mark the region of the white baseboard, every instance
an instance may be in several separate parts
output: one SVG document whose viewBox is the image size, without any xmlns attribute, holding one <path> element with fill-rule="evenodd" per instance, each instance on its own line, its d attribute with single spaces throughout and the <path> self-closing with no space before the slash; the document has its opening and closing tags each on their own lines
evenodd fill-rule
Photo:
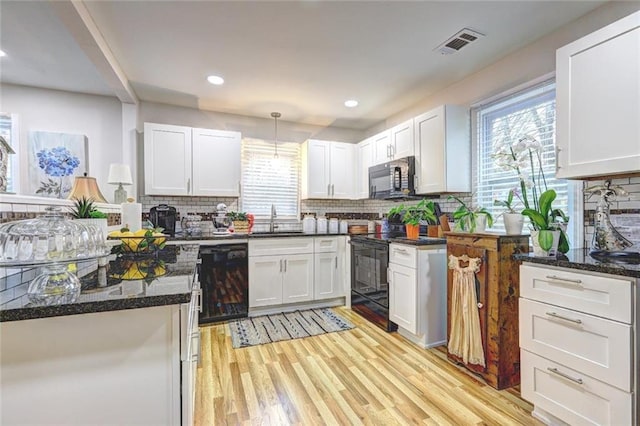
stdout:
<svg viewBox="0 0 640 426">
<path fill-rule="evenodd" d="M 289 304 L 255 308 L 250 308 L 248 314 L 249 317 L 253 317 L 263 315 L 268 315 L 294 311 L 299 310 L 323 308 L 329 307 L 342 306 L 345 304 L 345 300 L 344 296 L 339 298 L 301 303 Z"/>
<path fill-rule="evenodd" d="M 416 335 L 405 329 L 399 326 L 397 332 L 402 336 L 411 342 L 425 349 L 427 349 L 439 346 L 446 344 L 446 340 L 439 341 L 433 342 L 426 342 L 426 338 L 424 334 L 420 335 Z"/>
</svg>

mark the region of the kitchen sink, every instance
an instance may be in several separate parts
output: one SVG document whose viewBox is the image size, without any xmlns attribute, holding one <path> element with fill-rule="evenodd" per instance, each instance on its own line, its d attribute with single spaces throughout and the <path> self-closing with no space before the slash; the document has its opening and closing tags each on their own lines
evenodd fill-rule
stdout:
<svg viewBox="0 0 640 426">
<path fill-rule="evenodd" d="M 253 232 L 249 235 L 256 236 L 282 236 L 297 235 L 301 235 L 304 233 L 301 231 L 275 231 L 271 232 L 267 231 L 264 231 L 260 232 Z"/>
</svg>

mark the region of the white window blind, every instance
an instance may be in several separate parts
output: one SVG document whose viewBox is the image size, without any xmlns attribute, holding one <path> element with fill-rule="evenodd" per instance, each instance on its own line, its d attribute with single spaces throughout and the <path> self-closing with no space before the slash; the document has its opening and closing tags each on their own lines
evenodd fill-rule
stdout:
<svg viewBox="0 0 640 426">
<path fill-rule="evenodd" d="M 513 170 L 505 170 L 498 166 L 492 156 L 496 151 L 497 146 L 506 142 L 514 143 L 527 134 L 539 141 L 542 146 L 542 166 L 548 189 L 555 189 L 557 197 L 553 204 L 554 208 L 559 208 L 571 215 L 568 185 L 568 181 L 555 178 L 555 83 L 552 79 L 475 109 L 477 130 L 476 143 L 477 168 L 476 173 L 476 203 L 490 210 L 495 220 L 493 230 L 504 230 L 502 214 L 505 208 L 492 206 L 495 199 L 506 200 L 509 190 L 514 189 L 519 190 L 519 178 Z M 516 205 L 517 211 L 522 211 L 523 205 L 518 201 Z M 528 189 L 529 202 L 532 203 L 532 190 Z M 536 182 L 542 177 L 536 175 Z M 526 167 L 526 172 L 530 171 L 530 167 Z"/>
<path fill-rule="evenodd" d="M 275 206 L 279 219 L 299 219 L 299 187 L 300 165 L 300 145 L 296 143 L 286 143 L 278 142 L 278 159 L 274 158 L 274 143 L 261 140 L 244 138 L 242 142 L 242 177 L 241 210 L 253 214 L 258 218 L 270 217 L 271 205 Z"/>
<path fill-rule="evenodd" d="M 12 119 L 12 115 L 7 113 L 0 113 L 0 136 L 2 136 L 13 149 L 13 150 L 17 152 L 17 135 L 14 135 L 15 124 Z M 15 159 L 18 155 L 10 155 L 9 157 L 7 171 L 7 192 L 15 192 L 17 188 L 15 184 L 16 176 L 14 176 L 15 170 L 17 170 Z"/>
</svg>

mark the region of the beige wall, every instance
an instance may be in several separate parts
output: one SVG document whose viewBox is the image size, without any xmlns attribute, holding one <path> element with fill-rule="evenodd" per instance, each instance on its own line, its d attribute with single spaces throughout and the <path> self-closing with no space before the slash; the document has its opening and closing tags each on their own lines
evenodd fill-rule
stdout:
<svg viewBox="0 0 640 426">
<path fill-rule="evenodd" d="M 237 131 L 241 132 L 243 137 L 255 138 L 267 140 L 274 140 L 274 118 L 262 118 L 200 110 L 192 108 L 147 102 L 141 102 L 138 117 L 138 130 L 142 132 L 143 122 L 149 122 L 223 130 Z M 345 142 L 357 142 L 363 139 L 363 131 L 331 127 L 325 127 L 289 122 L 284 118 L 278 120 L 278 141 L 302 142 L 310 138 L 314 139 L 329 140 Z"/>
<path fill-rule="evenodd" d="M 626 1 L 624 2 L 610 2 L 548 35 L 509 55 L 476 73 L 422 100 L 418 103 L 390 117 L 385 121 L 365 131 L 365 136 L 370 136 L 443 104 L 471 105 L 555 71 L 555 50 L 640 9 L 640 1 Z"/>
</svg>

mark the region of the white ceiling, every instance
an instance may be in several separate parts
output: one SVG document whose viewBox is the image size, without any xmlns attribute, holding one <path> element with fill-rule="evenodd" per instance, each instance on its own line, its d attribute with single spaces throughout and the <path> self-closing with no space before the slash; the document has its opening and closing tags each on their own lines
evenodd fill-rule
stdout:
<svg viewBox="0 0 640 426">
<path fill-rule="evenodd" d="M 145 100 L 258 117 L 268 118 L 271 111 L 281 111 L 283 120 L 318 125 L 365 129 L 484 67 L 601 5 L 603 1 L 469 1 L 413 2 L 391 1 L 307 1 L 298 2 L 242 1 L 85 1 L 86 7 L 139 98 Z M 99 94 L 111 93 L 97 71 L 52 12 L 48 2 L 11 2 L 3 0 L 0 4 L 1 30 L 0 47 L 10 55 L 1 60 L 1 79 L 7 82 Z M 444 56 L 432 50 L 463 27 L 485 33 L 486 37 L 453 55 Z M 205 81 L 209 74 L 221 75 L 227 80 L 223 86 L 213 86 Z M 354 109 L 344 108 L 343 101 L 356 98 L 361 105 Z"/>
</svg>

